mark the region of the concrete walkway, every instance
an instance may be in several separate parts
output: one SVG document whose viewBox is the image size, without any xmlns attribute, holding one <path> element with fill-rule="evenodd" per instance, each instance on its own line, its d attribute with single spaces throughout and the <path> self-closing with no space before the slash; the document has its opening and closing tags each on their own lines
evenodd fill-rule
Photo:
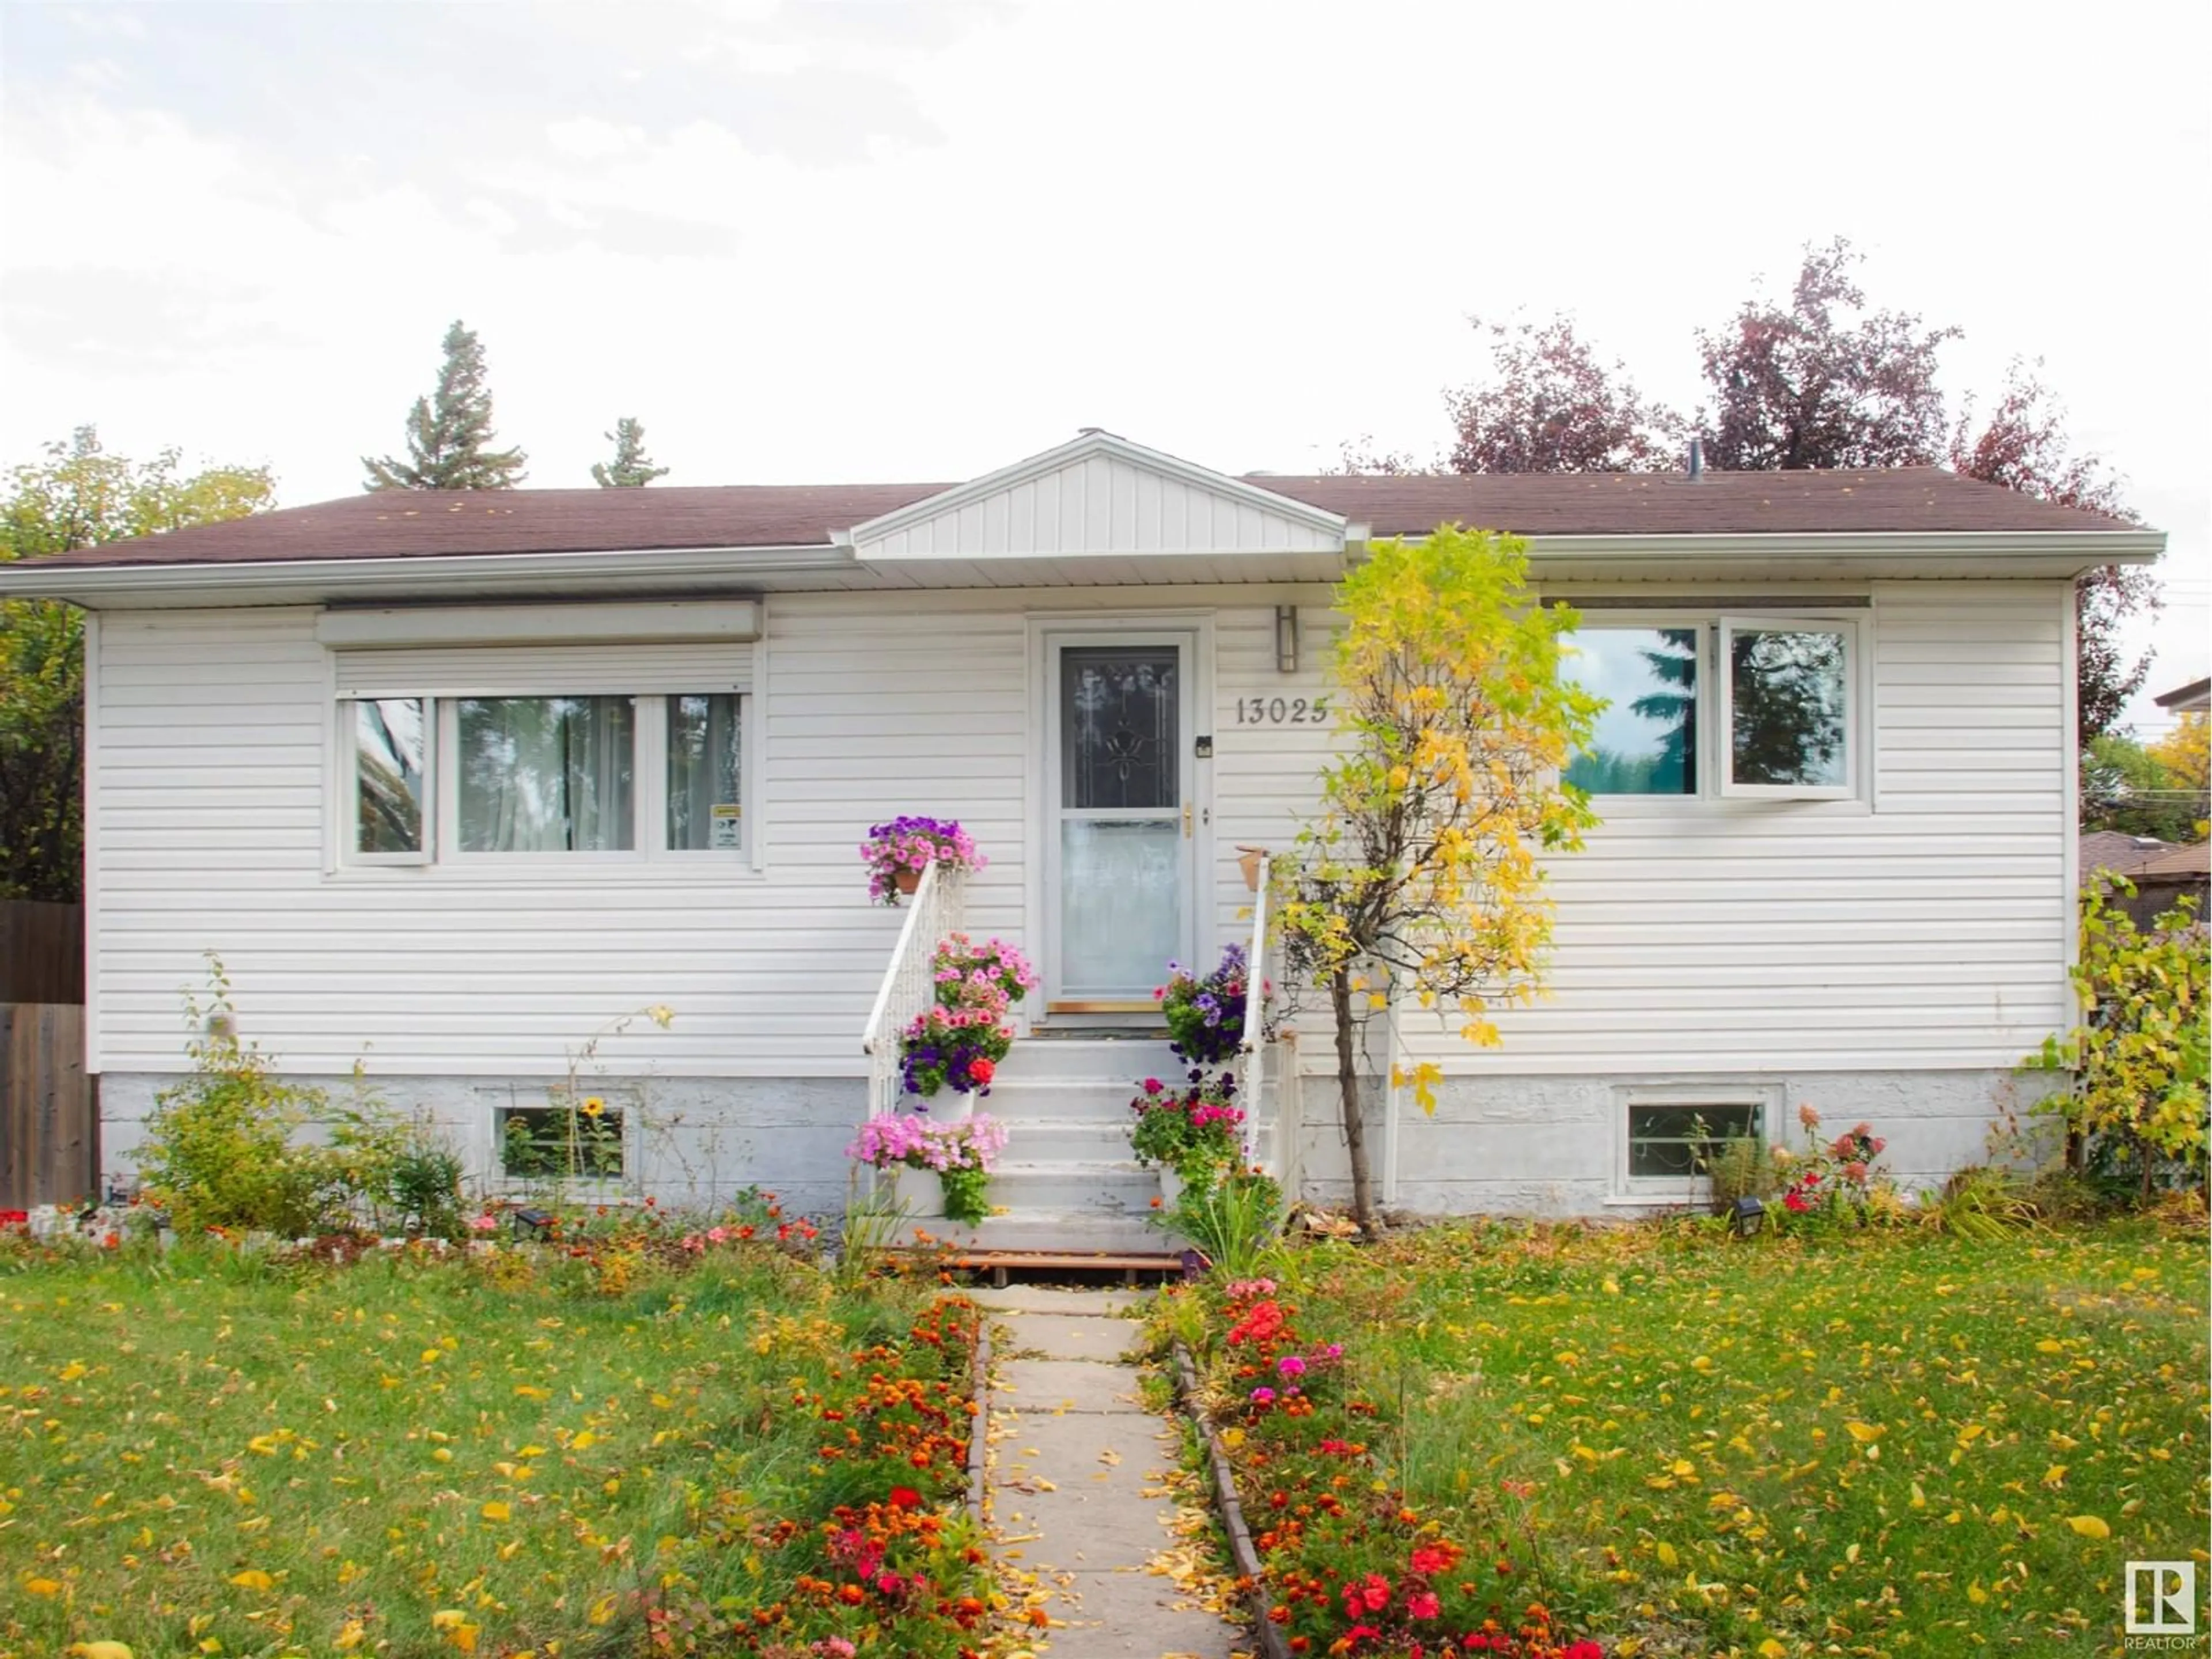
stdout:
<svg viewBox="0 0 2212 1659">
<path fill-rule="evenodd" d="M 1050 1659 L 1225 1659 L 1249 1645 L 1237 1627 L 1196 1604 L 1189 1592 L 1147 1565 L 1181 1541 L 1170 1529 L 1176 1506 L 1162 1490 L 1163 1477 L 1179 1458 L 1176 1429 L 1142 1409 L 1137 1367 L 1124 1357 L 1138 1327 L 1116 1316 L 1139 1299 L 1132 1293 L 1014 1287 L 975 1293 L 1000 1329 L 991 1399 L 994 1465 L 989 1472 L 991 1517 L 1000 1557 L 1038 1575 L 1039 1585 L 1053 1591 L 1048 1611 L 1066 1626 L 1048 1632 Z"/>
</svg>

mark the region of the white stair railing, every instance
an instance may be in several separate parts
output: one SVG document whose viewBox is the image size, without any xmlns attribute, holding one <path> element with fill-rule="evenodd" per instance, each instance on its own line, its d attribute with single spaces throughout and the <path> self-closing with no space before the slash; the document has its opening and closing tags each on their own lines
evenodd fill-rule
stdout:
<svg viewBox="0 0 2212 1659">
<path fill-rule="evenodd" d="M 933 861 L 923 868 L 915 892 L 907 898 L 908 913 L 864 1028 L 861 1048 L 870 1060 L 868 1113 L 872 1117 L 894 1110 L 902 1093 L 902 1035 L 908 1024 L 936 1000 L 933 957 L 938 943 L 961 926 L 960 875 Z"/>
<path fill-rule="evenodd" d="M 1265 1081 L 1265 1004 L 1267 922 L 1270 859 L 1263 851 L 1257 855 L 1251 939 L 1247 953 L 1247 986 L 1241 1045 L 1238 1094 L 1243 1114 L 1243 1162 L 1248 1169 L 1257 1161 L 1259 1121 Z M 1274 1148 L 1279 1169 L 1283 1160 L 1283 1147 Z"/>
</svg>

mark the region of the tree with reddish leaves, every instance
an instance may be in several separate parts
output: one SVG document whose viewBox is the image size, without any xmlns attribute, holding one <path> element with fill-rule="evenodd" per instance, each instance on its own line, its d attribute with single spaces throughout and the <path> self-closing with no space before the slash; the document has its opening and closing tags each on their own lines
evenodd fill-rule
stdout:
<svg viewBox="0 0 2212 1659">
<path fill-rule="evenodd" d="M 1936 463 L 1942 455 L 1947 424 L 1943 397 L 1936 382 L 1938 349 L 1961 330 L 1924 328 L 1918 316 L 1899 311 L 1870 312 L 1851 272 L 1863 258 L 1840 236 L 1825 248 L 1808 247 L 1787 307 L 1758 297 L 1743 302 L 1729 325 L 1696 334 L 1705 375 L 1716 404 L 1699 417 L 1709 465 L 1741 471 L 1884 468 Z"/>
<path fill-rule="evenodd" d="M 1455 434 L 1449 467 L 1460 473 L 1662 471 L 1679 465 L 1688 424 L 1680 415 L 1643 397 L 1617 359 L 1609 368 L 1579 338 L 1570 319 L 1561 314 L 1545 325 L 1487 325 L 1493 374 L 1486 382 L 1445 395 Z"/>
<path fill-rule="evenodd" d="M 1948 459 L 1954 471 L 2057 503 L 2136 525 L 2141 520 L 2122 498 L 2120 484 L 2094 453 L 2069 454 L 2063 429 L 2063 410 L 2033 366 L 2014 358 L 1988 420 L 1977 429 L 1975 402 L 1970 394 L 1951 433 Z M 2088 572 L 2077 587 L 2078 734 L 2081 745 L 2108 732 L 2148 675 L 2154 654 L 2148 649 L 2130 659 L 2118 638 L 2122 623 L 2131 616 L 2155 617 L 2162 605 L 2157 580 L 2146 568 L 2107 566 Z"/>
</svg>

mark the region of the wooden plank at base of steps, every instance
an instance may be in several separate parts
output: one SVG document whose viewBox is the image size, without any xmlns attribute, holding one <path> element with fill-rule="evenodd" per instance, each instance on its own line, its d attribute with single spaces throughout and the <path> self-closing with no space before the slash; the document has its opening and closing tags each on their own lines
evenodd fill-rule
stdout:
<svg viewBox="0 0 2212 1659">
<path fill-rule="evenodd" d="M 994 1286 L 1004 1287 L 1010 1271 L 1119 1271 L 1126 1285 L 1134 1285 L 1138 1273 L 1182 1274 L 1185 1266 L 1180 1254 L 1115 1252 L 1087 1253 L 1010 1249 L 981 1249 L 956 1254 L 950 1263 L 954 1268 L 991 1272 Z"/>
</svg>

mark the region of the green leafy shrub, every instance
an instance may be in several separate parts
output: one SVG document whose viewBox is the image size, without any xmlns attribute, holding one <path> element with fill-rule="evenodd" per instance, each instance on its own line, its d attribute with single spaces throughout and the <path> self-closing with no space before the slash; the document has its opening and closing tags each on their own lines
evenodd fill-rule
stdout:
<svg viewBox="0 0 2212 1659">
<path fill-rule="evenodd" d="M 2081 911 L 2080 957 L 2072 978 L 2087 1018 L 2069 1032 L 2051 1036 L 2024 1063 L 2027 1070 L 2071 1074 L 2070 1084 L 2040 1102 L 2038 1110 L 2063 1120 L 2068 1131 L 2069 1166 L 2128 1176 L 2146 1200 L 2160 1177 L 2202 1186 L 2207 1168 L 2206 931 L 2197 919 L 2197 900 L 2187 896 L 2146 933 L 2101 890 L 2087 895 Z M 2115 877 L 2115 888 L 2132 897 L 2132 885 Z"/>
<path fill-rule="evenodd" d="M 1957 1170 L 1939 1190 L 1923 1193 L 1918 1205 L 1918 1219 L 1930 1230 L 1974 1243 L 1992 1243 L 2038 1224 L 2037 1208 L 2027 1194 L 2027 1183 L 2017 1173 L 2002 1168 L 1977 1164 Z"/>
<path fill-rule="evenodd" d="M 167 1212 L 177 1231 L 190 1237 L 207 1231 L 266 1232 L 289 1238 L 352 1224 L 356 1202 L 386 1192 L 404 1132 L 369 1101 L 350 1108 L 337 1108 L 324 1089 L 284 1082 L 275 1074 L 273 1057 L 238 1038 L 228 982 L 220 961 L 210 958 L 211 994 L 205 1002 L 188 995 L 185 1008 L 197 1035 L 187 1048 L 195 1069 L 186 1079 L 159 1093 L 138 1161 L 148 1196 Z M 327 1145 L 307 1144 L 299 1136 L 313 1123 L 331 1125 Z"/>
<path fill-rule="evenodd" d="M 404 1227 L 423 1236 L 458 1241 L 464 1234 L 464 1219 L 460 1186 L 466 1168 L 461 1158 L 423 1124 L 412 1125 L 390 1160 L 384 1188 L 385 1200 Z"/>
<path fill-rule="evenodd" d="M 1708 1158 L 1700 1157 L 1700 1165 L 1711 1182 L 1715 1210 L 1726 1212 L 1742 1197 L 1764 1197 L 1780 1185 L 1780 1178 L 1770 1149 L 1762 1137 L 1753 1134 L 1733 1134 L 1718 1142 L 1718 1151 Z"/>
<path fill-rule="evenodd" d="M 1232 1279 L 1248 1278 L 1256 1272 L 1272 1246 L 1283 1222 L 1285 1206 L 1281 1188 L 1272 1177 L 1257 1170 L 1227 1170 L 1218 1181 L 1185 1188 L 1175 1206 L 1163 1216 L 1163 1224 L 1189 1240 L 1218 1271 Z"/>
</svg>

